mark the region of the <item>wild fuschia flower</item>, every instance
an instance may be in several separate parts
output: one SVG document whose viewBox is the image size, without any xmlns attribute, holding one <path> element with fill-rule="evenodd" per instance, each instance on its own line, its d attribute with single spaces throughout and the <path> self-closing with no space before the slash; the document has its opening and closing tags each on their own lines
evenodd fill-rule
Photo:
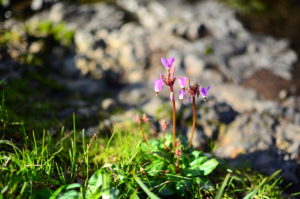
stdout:
<svg viewBox="0 0 300 199">
<path fill-rule="evenodd" d="M 185 95 L 186 95 L 184 90 L 180 90 L 179 93 L 179 99 L 182 100 L 184 99 Z"/>
<path fill-rule="evenodd" d="M 145 123 L 148 123 L 150 119 L 145 113 L 144 113 L 142 118 Z"/>
<path fill-rule="evenodd" d="M 187 79 L 187 77 L 185 77 L 179 76 L 178 79 L 179 86 L 183 89 L 185 86 Z"/>
<path fill-rule="evenodd" d="M 154 89 L 156 93 L 160 92 L 161 91 L 163 87 L 163 83 L 164 83 L 162 79 L 154 79 Z"/>
<path fill-rule="evenodd" d="M 203 99 L 206 99 L 208 91 L 209 91 L 210 87 L 209 85 L 207 88 L 201 88 L 203 87 L 199 88 L 201 95 Z"/>
<path fill-rule="evenodd" d="M 172 67 L 172 65 L 175 59 L 173 58 L 161 58 L 161 62 L 166 69 L 171 69 Z"/>
<path fill-rule="evenodd" d="M 136 117 L 136 121 L 139 126 L 141 125 L 142 121 L 140 115 L 137 114 Z"/>
<path fill-rule="evenodd" d="M 160 121 L 160 125 L 161 127 L 163 132 L 166 132 L 166 130 L 168 126 L 168 122 L 166 120 L 162 120 Z"/>
<path fill-rule="evenodd" d="M 169 87 L 170 91 L 170 99 L 172 104 L 173 114 L 173 128 L 172 132 L 173 136 L 173 149 L 175 149 L 176 135 L 176 105 L 174 97 L 174 84 L 176 80 L 177 77 L 175 75 L 176 68 L 172 66 L 175 59 L 173 58 L 161 58 L 161 62 L 163 66 L 167 69 L 167 73 L 165 77 L 163 74 L 160 74 L 160 79 L 158 79 L 154 80 L 154 87 L 156 94 L 162 89 L 163 85 L 164 84 Z"/>
</svg>

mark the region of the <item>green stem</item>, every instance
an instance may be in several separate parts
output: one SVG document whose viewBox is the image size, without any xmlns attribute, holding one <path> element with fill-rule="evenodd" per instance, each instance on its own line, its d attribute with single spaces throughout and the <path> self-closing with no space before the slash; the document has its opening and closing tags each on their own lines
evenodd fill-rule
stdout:
<svg viewBox="0 0 300 199">
<path fill-rule="evenodd" d="M 193 119 L 192 126 L 191 135 L 189 143 L 189 146 L 192 146 L 192 143 L 195 131 L 196 121 L 196 108 L 195 97 L 194 95 L 192 99 L 192 103 Z"/>
</svg>

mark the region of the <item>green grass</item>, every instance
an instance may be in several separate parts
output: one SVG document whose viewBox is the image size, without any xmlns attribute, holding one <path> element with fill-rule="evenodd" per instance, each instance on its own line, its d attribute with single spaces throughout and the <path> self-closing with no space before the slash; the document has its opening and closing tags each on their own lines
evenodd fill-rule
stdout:
<svg viewBox="0 0 300 199">
<path fill-rule="evenodd" d="M 27 131 L 23 123 L 18 123 L 18 128 L 23 130 L 23 134 L 18 141 L 4 139 L 0 139 L 0 198 L 98 198 L 102 197 L 119 198 L 238 198 L 283 198 L 280 186 L 281 178 L 276 178 L 277 174 L 267 177 L 247 169 L 240 170 L 235 168 L 230 168 L 221 160 L 217 160 L 209 154 L 206 154 L 188 147 L 184 138 L 180 138 L 180 148 L 182 152 L 180 157 L 175 156 L 171 149 L 171 135 L 167 134 L 167 138 L 151 138 L 147 133 L 150 127 L 145 124 L 140 130 L 135 124 L 127 123 L 118 124 L 113 128 L 111 137 L 101 137 L 97 135 L 90 137 L 85 136 L 84 130 L 76 130 L 76 119 L 73 115 L 73 128 L 69 130 L 62 127 L 60 131 L 52 135 L 47 131 L 43 131 L 42 136 L 38 140 L 34 131 Z M 10 120 L 7 108 L 3 102 L 0 107 L 1 125 L 1 131 L 7 131 L 15 121 Z M 147 141 L 142 139 L 141 130 L 147 135 Z"/>
</svg>

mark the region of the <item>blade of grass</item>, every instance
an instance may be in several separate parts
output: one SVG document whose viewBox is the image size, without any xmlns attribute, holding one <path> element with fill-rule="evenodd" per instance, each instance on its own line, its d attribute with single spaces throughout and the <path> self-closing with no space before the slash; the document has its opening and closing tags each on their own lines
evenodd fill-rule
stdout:
<svg viewBox="0 0 300 199">
<path fill-rule="evenodd" d="M 149 198 L 154 199 L 159 199 L 159 197 L 157 196 L 149 190 L 147 186 L 136 176 L 133 176 L 135 180 L 138 184 L 149 197 Z"/>
<path fill-rule="evenodd" d="M 223 181 L 221 186 L 219 190 L 218 191 L 217 195 L 216 195 L 215 199 L 221 199 L 222 197 L 222 193 L 223 195 L 224 190 L 227 185 L 231 175 L 231 173 L 228 173 Z"/>
</svg>

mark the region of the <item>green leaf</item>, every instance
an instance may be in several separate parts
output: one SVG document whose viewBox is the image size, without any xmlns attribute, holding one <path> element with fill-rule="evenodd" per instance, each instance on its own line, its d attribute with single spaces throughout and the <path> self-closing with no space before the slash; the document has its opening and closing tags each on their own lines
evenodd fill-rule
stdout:
<svg viewBox="0 0 300 199">
<path fill-rule="evenodd" d="M 144 191 L 149 197 L 151 199 L 159 199 L 159 197 L 157 196 L 149 190 L 147 186 L 136 176 L 133 176 L 135 180 L 138 184 Z"/>
<path fill-rule="evenodd" d="M 119 197 L 119 190 L 115 188 L 112 188 L 102 194 L 102 198 L 109 199 L 118 199 Z"/>
<path fill-rule="evenodd" d="M 131 194 L 129 199 L 139 199 L 138 195 L 137 194 L 137 190 L 136 190 Z"/>
<path fill-rule="evenodd" d="M 194 180 L 195 183 L 201 186 L 201 189 L 206 190 L 214 190 L 214 186 L 213 185 L 207 177 L 201 176 L 203 177 L 196 177 Z"/>
<path fill-rule="evenodd" d="M 190 163 L 190 166 L 196 168 L 194 167 L 198 167 L 202 165 L 208 158 L 206 156 L 203 156 L 199 157 Z"/>
<path fill-rule="evenodd" d="M 213 171 L 216 167 L 218 165 L 218 161 L 215 159 L 209 159 L 208 161 L 206 156 L 201 156 L 199 157 L 189 164 L 190 166 L 183 170 L 184 174 L 189 177 L 192 176 L 200 176 L 207 175 Z"/>
<path fill-rule="evenodd" d="M 199 170 L 200 170 L 204 172 L 204 175 L 208 175 L 209 174 L 216 168 L 219 163 L 218 162 L 216 159 L 211 159 L 205 162 L 199 167 L 198 166 Z"/>
<path fill-rule="evenodd" d="M 51 196 L 51 190 L 47 188 L 45 189 L 39 190 L 33 193 L 34 194 L 33 197 L 35 199 L 46 198 L 50 198 Z"/>
<path fill-rule="evenodd" d="M 189 187 L 192 187 L 191 182 L 191 180 L 180 180 L 176 182 L 176 186 L 177 194 L 181 196 L 182 197 L 184 196 L 185 192 L 186 191 L 187 191 Z"/>
<path fill-rule="evenodd" d="M 191 154 L 195 159 L 199 157 L 199 156 L 203 153 L 197 150 L 193 150 L 193 152 Z M 204 157 L 206 157 L 205 155 Z"/>
<path fill-rule="evenodd" d="M 60 198 L 58 199 L 63 199 L 68 198 L 65 196 L 67 196 L 71 198 L 78 198 L 79 193 L 75 190 L 73 190 L 71 189 L 79 188 L 81 185 L 77 183 L 73 183 L 75 184 L 64 185 L 60 187 L 53 193 L 52 194 L 49 199 L 55 199 Z M 61 192 L 64 190 L 70 190 L 64 193 Z M 76 191 L 77 195 L 75 193 Z M 75 197 L 76 196 L 78 197 Z"/>
<path fill-rule="evenodd" d="M 79 192 L 75 190 L 70 190 L 68 191 L 63 193 L 59 195 L 58 199 L 78 199 L 79 197 Z"/>
<path fill-rule="evenodd" d="M 165 163 L 164 161 L 160 159 L 158 159 L 154 160 L 150 165 L 148 165 L 145 169 L 150 176 L 154 176 L 161 173 L 161 172 L 165 167 Z"/>
<path fill-rule="evenodd" d="M 72 183 L 74 184 L 70 184 L 65 187 L 66 190 L 75 189 L 75 188 L 79 188 L 82 186 L 78 183 Z"/>
<path fill-rule="evenodd" d="M 88 182 L 86 193 L 86 198 L 96 198 L 101 196 L 101 189 L 100 189 L 103 183 L 102 179 L 103 177 L 102 172 L 104 171 L 101 169 L 99 169 L 92 175 Z"/>
</svg>

